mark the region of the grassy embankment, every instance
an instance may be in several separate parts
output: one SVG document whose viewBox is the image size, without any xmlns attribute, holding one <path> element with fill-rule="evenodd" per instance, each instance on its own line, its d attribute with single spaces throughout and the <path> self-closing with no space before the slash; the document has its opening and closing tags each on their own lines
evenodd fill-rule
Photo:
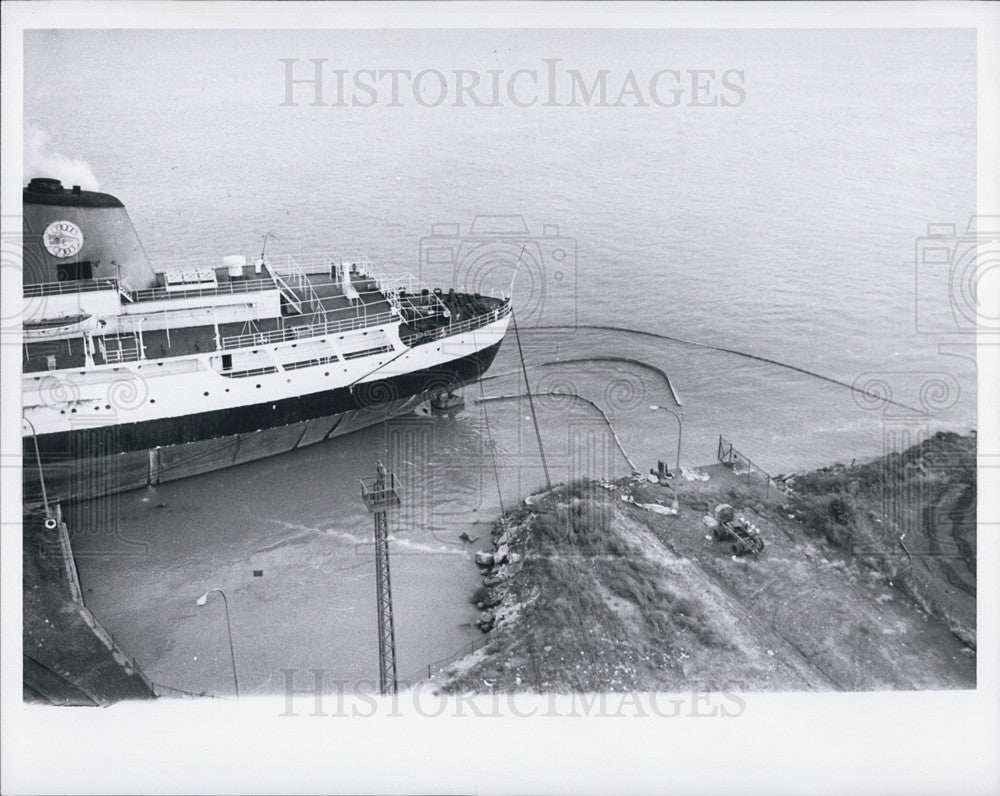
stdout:
<svg viewBox="0 0 1000 796">
<path fill-rule="evenodd" d="M 943 619 L 959 638 L 974 647 L 976 642 L 976 434 L 962 435 L 942 432 L 904 451 L 853 467 L 835 466 L 794 478 L 794 501 L 806 529 L 824 538 L 833 547 L 845 550 L 885 575 L 900 590 L 929 613 Z"/>
<path fill-rule="evenodd" d="M 973 687 L 975 680 L 974 630 L 975 559 L 975 436 L 939 435 L 913 449 L 860 466 L 828 468 L 793 479 L 793 492 L 755 490 L 722 466 L 709 467 L 710 481 L 682 482 L 679 511 L 675 516 L 643 507 L 670 504 L 671 490 L 637 477 L 610 484 L 579 482 L 536 497 L 494 526 L 494 564 L 484 570 L 484 587 L 476 594 L 488 640 L 484 647 L 436 676 L 443 690 L 505 690 L 576 691 L 685 688 L 767 690 Z M 767 545 L 759 558 L 733 556 L 729 545 L 715 540 L 704 523 L 704 516 L 725 501 L 760 529 Z"/>
</svg>

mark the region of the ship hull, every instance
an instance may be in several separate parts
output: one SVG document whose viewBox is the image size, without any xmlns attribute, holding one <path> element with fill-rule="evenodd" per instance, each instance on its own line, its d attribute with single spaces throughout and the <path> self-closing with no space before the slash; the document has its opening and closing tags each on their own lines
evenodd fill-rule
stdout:
<svg viewBox="0 0 1000 796">
<path fill-rule="evenodd" d="M 502 341 L 442 365 L 366 383 L 250 405 L 190 415 L 38 435 L 37 440 L 48 499 L 84 499 L 154 485 L 235 466 L 339 437 L 408 412 L 442 389 L 458 387 L 476 380 L 492 365 Z M 41 497 L 34 437 L 24 438 L 24 500 L 31 503 Z"/>
</svg>

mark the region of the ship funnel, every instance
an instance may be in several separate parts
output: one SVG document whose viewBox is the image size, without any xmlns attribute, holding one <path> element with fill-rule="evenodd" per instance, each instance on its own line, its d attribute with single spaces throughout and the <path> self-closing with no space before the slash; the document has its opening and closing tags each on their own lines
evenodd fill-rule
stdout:
<svg viewBox="0 0 1000 796">
<path fill-rule="evenodd" d="M 131 289 L 154 287 L 156 282 L 154 272 L 123 204 L 116 198 L 108 194 L 83 190 L 75 185 L 67 190 L 58 179 L 33 178 L 23 190 L 24 284 L 104 278 L 119 278 Z"/>
</svg>

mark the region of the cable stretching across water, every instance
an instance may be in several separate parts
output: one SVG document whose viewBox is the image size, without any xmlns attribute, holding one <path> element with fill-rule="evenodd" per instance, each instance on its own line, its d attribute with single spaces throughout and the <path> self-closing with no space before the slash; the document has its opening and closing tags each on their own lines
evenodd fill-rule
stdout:
<svg viewBox="0 0 1000 796">
<path fill-rule="evenodd" d="M 498 499 L 502 517 L 506 516 L 502 495 L 496 452 L 496 448 L 491 430 L 489 417 L 487 409 L 484 402 L 483 410 L 494 473 L 498 495 Z M 485 400 L 485 395 L 483 382 L 480 378 L 479 383 L 481 397 Z M 472 333 L 475 349 L 479 350 L 474 329 Z"/>
<path fill-rule="evenodd" d="M 599 412 L 607 425 L 619 450 L 633 471 L 639 470 L 624 448 L 610 419 L 603 409 L 594 402 L 576 393 L 557 391 L 537 391 L 535 395 L 540 395 L 575 398 L 588 404 Z M 475 399 L 476 403 L 500 400 L 511 400 L 525 397 L 526 393 L 506 395 L 486 396 Z M 551 488 L 551 483 L 548 488 Z"/>
<path fill-rule="evenodd" d="M 532 395 L 518 329 L 516 317 L 512 306 L 511 308 L 511 321 L 514 328 L 520 362 L 533 423 L 546 482 L 547 488 L 551 490 L 552 486 L 539 428 Z"/>
<path fill-rule="evenodd" d="M 615 326 L 582 324 L 576 325 L 543 325 L 530 328 L 533 330 L 572 330 L 586 329 L 619 332 L 674 342 L 736 355 L 790 370 L 844 387 L 859 394 L 894 405 L 925 416 L 938 417 L 924 409 L 919 409 L 846 383 L 831 377 L 808 370 L 804 368 L 765 357 L 738 350 L 648 331 Z"/>
</svg>

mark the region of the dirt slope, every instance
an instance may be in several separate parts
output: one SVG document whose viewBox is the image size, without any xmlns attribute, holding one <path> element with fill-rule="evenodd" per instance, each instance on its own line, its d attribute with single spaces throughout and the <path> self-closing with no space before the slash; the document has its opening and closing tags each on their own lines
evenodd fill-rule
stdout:
<svg viewBox="0 0 1000 796">
<path fill-rule="evenodd" d="M 838 479 L 797 477 L 792 494 L 748 483 L 721 465 L 707 469 L 709 481 L 682 481 L 678 513 L 669 514 L 673 490 L 638 477 L 611 484 L 583 483 L 555 489 L 498 523 L 494 531 L 494 564 L 484 568 L 484 587 L 478 595 L 487 632 L 485 647 L 435 676 L 443 690 L 619 691 L 624 690 L 839 690 L 969 688 L 975 687 L 974 612 L 956 623 L 957 608 L 968 592 L 950 585 L 949 571 L 974 589 L 974 526 L 968 527 L 969 469 L 953 467 L 944 478 L 925 463 L 940 450 L 932 445 L 905 461 L 923 461 L 927 484 L 911 511 L 922 520 L 923 534 L 908 535 L 910 554 L 901 551 L 893 517 L 874 512 L 877 477 L 897 470 L 876 467 L 867 486 L 847 488 L 856 468 L 838 468 Z M 720 503 L 729 503 L 760 531 L 766 547 L 759 557 L 735 557 L 729 544 L 715 540 L 703 519 Z M 943 537 L 966 539 L 956 557 L 921 558 L 913 554 Z M 820 507 L 831 518 L 829 503 L 836 498 L 849 508 L 834 504 L 835 528 L 816 521 Z M 916 466 L 902 466 L 908 479 L 921 473 Z M 970 504 L 975 507 L 973 466 Z M 955 439 L 937 441 L 955 449 Z"/>
</svg>

